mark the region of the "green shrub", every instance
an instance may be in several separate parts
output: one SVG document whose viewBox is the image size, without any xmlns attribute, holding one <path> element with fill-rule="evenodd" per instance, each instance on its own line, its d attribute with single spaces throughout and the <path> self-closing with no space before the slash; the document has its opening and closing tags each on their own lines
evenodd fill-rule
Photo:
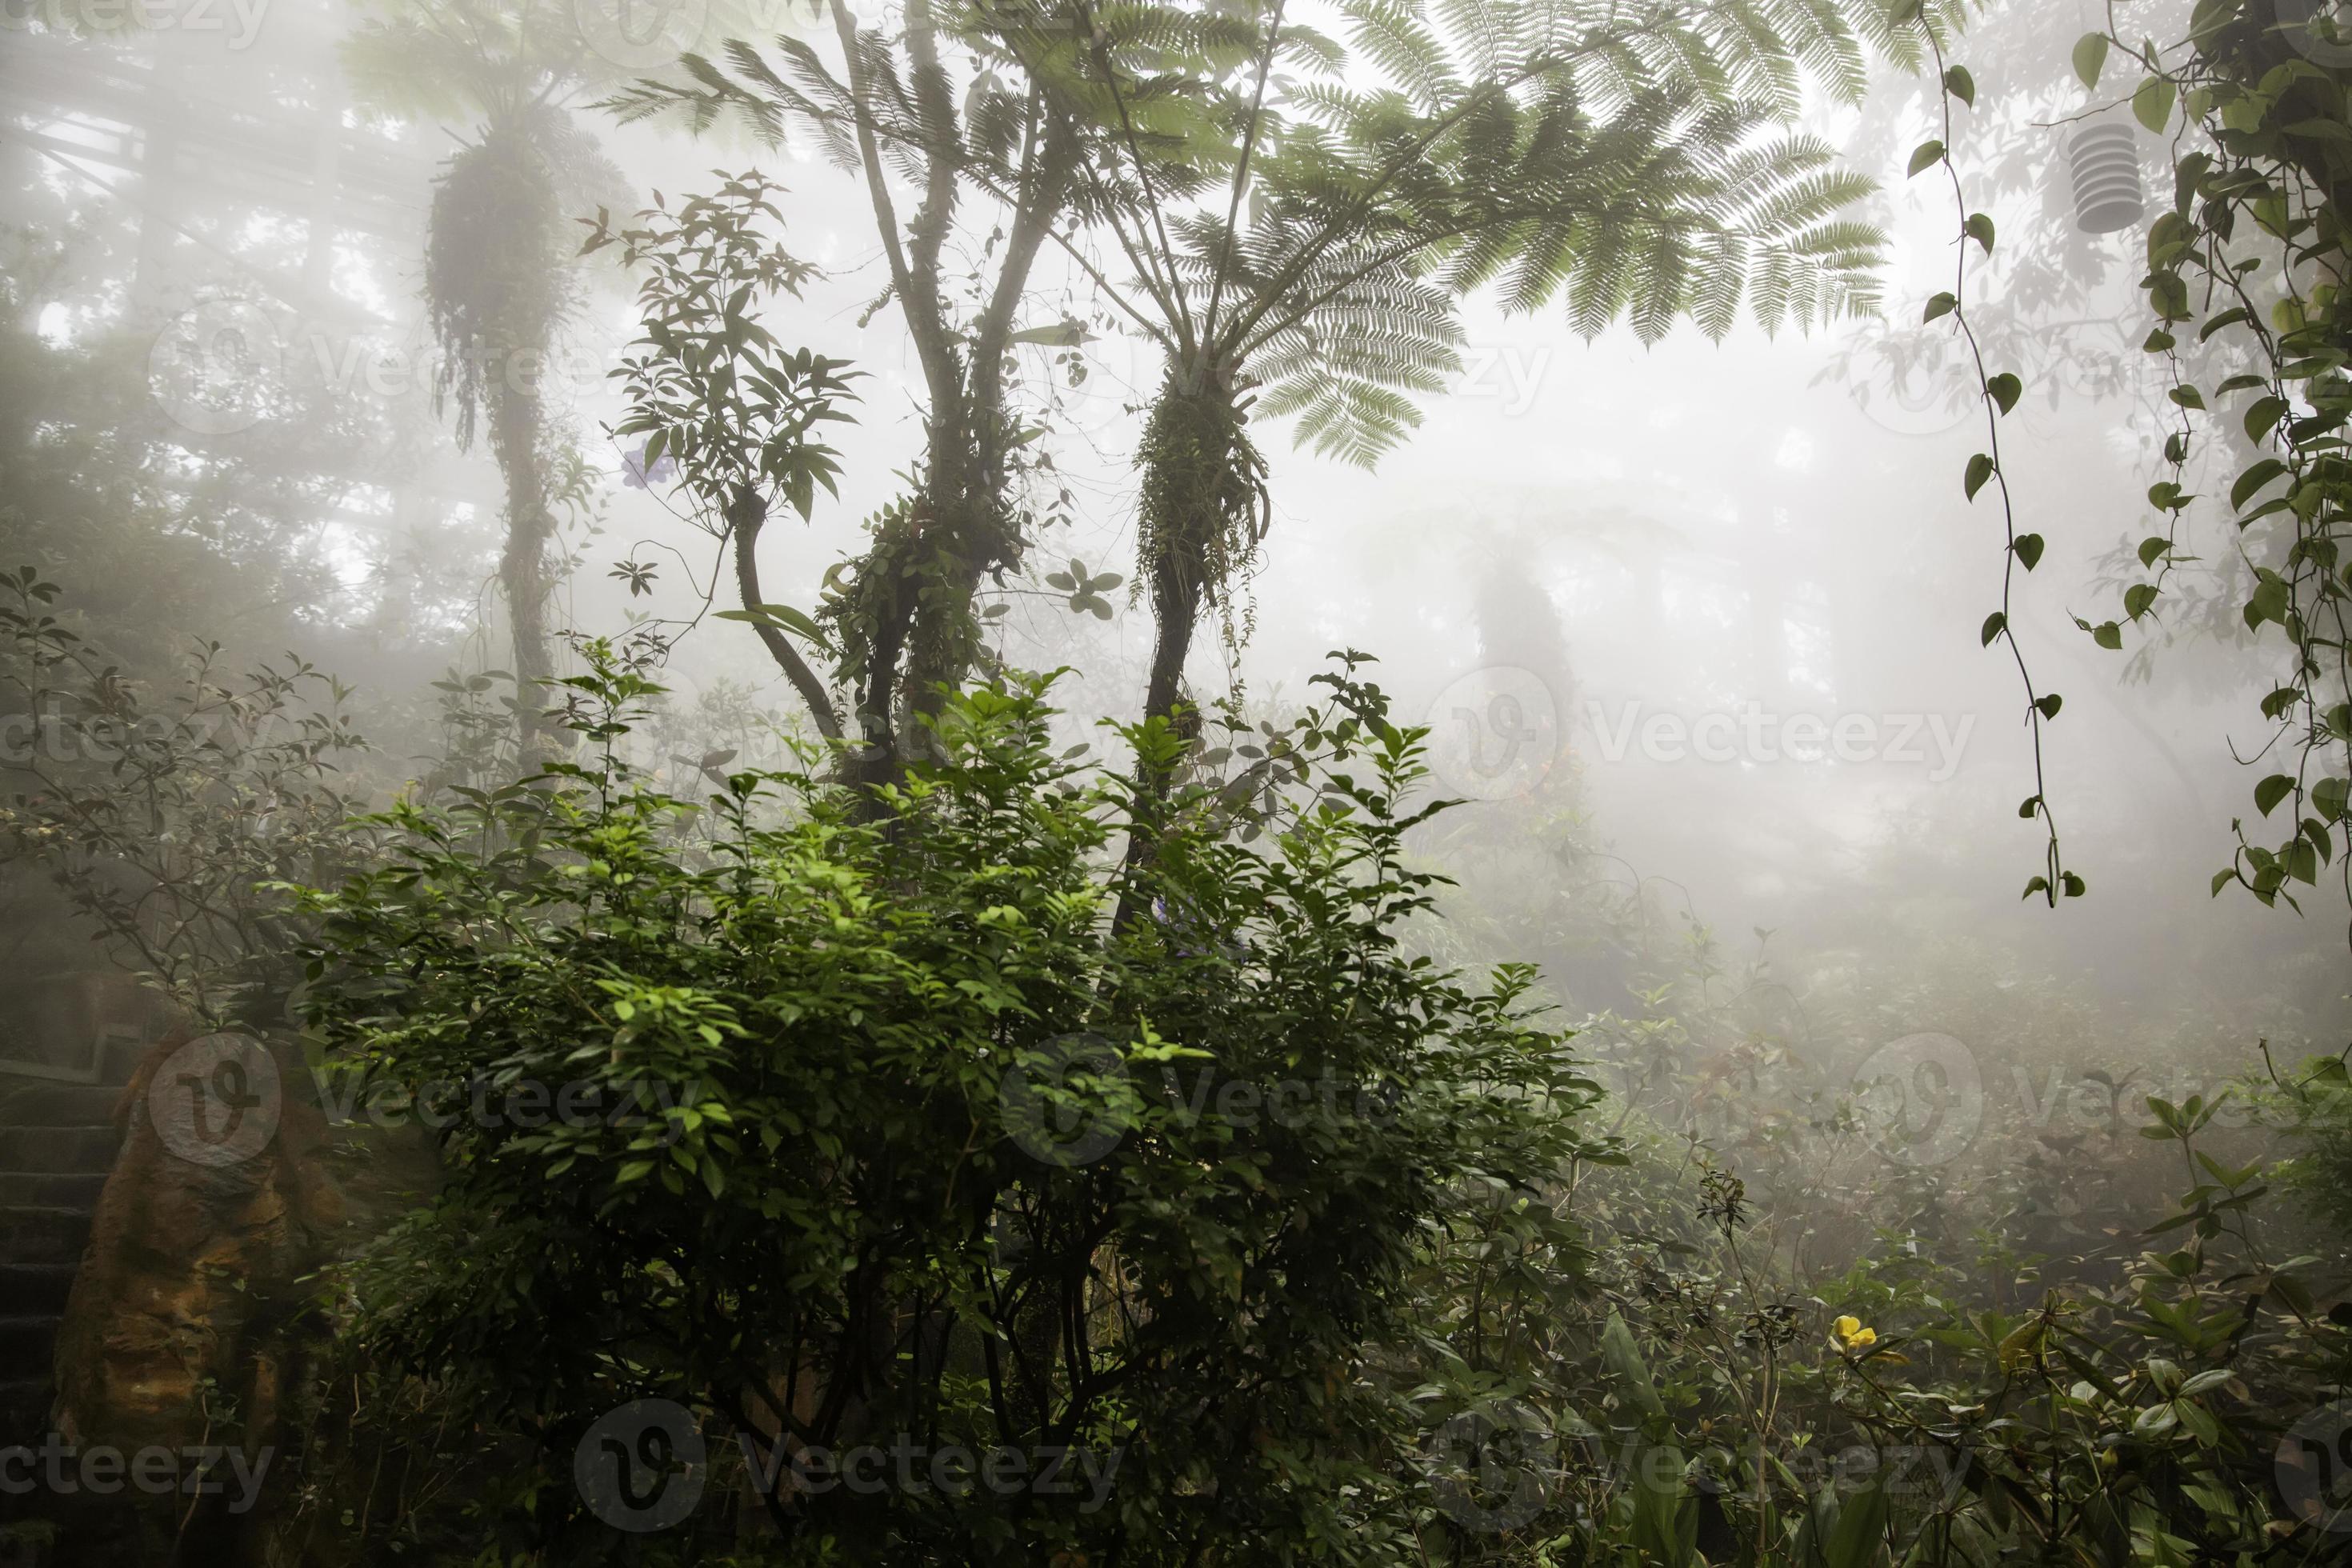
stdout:
<svg viewBox="0 0 2352 1568">
<path fill-rule="evenodd" d="M 1400 865 L 1420 746 L 1347 661 L 1276 748 L 1274 810 L 1201 791 L 1172 805 L 1147 868 L 1117 854 L 1129 782 L 1052 747 L 1048 678 L 1009 678 L 952 700 L 938 727 L 941 761 L 868 799 L 806 773 L 736 774 L 699 804 L 654 791 L 620 757 L 653 684 L 595 647 L 572 719 L 591 759 L 440 811 L 411 801 L 371 819 L 379 868 L 308 899 L 324 929 L 302 1006 L 330 1067 L 432 1104 L 446 1082 L 550 1125 L 459 1112 L 440 1133 L 447 1189 L 362 1262 L 353 1281 L 363 1353 L 443 1387 L 454 1414 L 526 1431 L 540 1443 L 537 1542 L 617 1539 L 586 1522 L 612 1500 L 572 1491 L 574 1454 L 593 1468 L 624 1404 L 667 1400 L 712 1459 L 700 1517 L 757 1493 L 760 1549 L 780 1562 L 1398 1562 L 1429 1506 L 1423 1412 L 1367 1353 L 1409 1333 L 1412 1272 L 1433 1237 L 1461 1213 L 1508 1207 L 1587 1150 L 1577 1117 L 1594 1094 L 1559 1034 L 1528 1015 L 1524 970 L 1475 987 L 1402 945 L 1433 884 Z M 878 1491 L 770 1485 L 782 1447 L 1073 1451 L 1074 1496 L 1020 1484 L 953 1495 L 900 1463 Z M 1111 914 L 1131 876 L 1148 915 L 1117 930 Z M 1178 744 L 1158 724 L 1126 733 L 1146 756 Z"/>
</svg>

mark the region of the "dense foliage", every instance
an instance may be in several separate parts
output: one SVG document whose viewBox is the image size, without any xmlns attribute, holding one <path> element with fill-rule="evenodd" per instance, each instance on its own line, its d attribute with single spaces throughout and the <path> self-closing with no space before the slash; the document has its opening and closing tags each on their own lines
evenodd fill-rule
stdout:
<svg viewBox="0 0 2352 1568">
<path fill-rule="evenodd" d="M 943 764 L 920 767 L 866 821 L 845 790 L 803 774 L 739 773 L 698 804 L 655 791 L 620 759 L 634 707 L 656 689 L 618 666 L 574 679 L 593 758 L 438 811 L 410 802 L 374 820 L 382 866 L 310 900 L 324 934 L 303 1008 L 331 1065 L 420 1094 L 437 1082 L 568 1085 L 594 1106 L 661 1109 L 528 1130 L 462 1121 L 443 1139 L 447 1188 L 362 1266 L 360 1331 L 372 1352 L 436 1383 L 449 1401 L 540 1433 L 560 1464 L 600 1415 L 640 1397 L 681 1404 L 772 1473 L 782 1452 L 863 1444 L 1068 1447 L 1115 1457 L 1117 1495 L 1098 1514 L 1033 1497 L 814 1494 L 757 1485 L 790 1560 L 1034 1561 L 1055 1549 L 1171 1563 L 1258 1549 L 1391 1562 L 1427 1500 L 1411 1465 L 1421 1421 L 1371 1355 L 1404 1335 L 1415 1257 L 1460 1215 L 1516 1204 L 1584 1152 L 1579 1113 L 1593 1095 L 1556 1033 L 1527 1016 L 1521 971 L 1475 989 L 1401 947 L 1431 879 L 1399 865 L 1418 742 L 1345 669 L 1293 734 L 1301 789 L 1255 847 L 1228 841 L 1213 797 L 1188 803 L 1148 873 L 1154 920 L 1113 932 L 1118 781 L 1052 752 L 1043 680 L 975 688 L 942 716 Z"/>
<path fill-rule="evenodd" d="M 1881 236 L 1851 214 L 1868 184 L 1798 124 L 1814 95 L 1855 103 L 1875 62 L 1927 70 L 1936 133 L 1909 160 L 1952 186 L 1956 274 L 1927 313 L 1956 332 L 1990 438 L 1962 484 L 2004 505 L 2003 600 L 1980 634 L 2018 663 L 2034 749 L 2063 704 L 2029 672 L 2011 596 L 2048 548 L 2011 494 L 2001 437 L 2027 387 L 1979 330 L 1997 234 L 1960 171 L 1978 80 L 1952 54 L 1967 7 L 1914 0 L 1346 3 L 1343 43 L 1273 4 L 914 5 L 870 25 L 835 6 L 835 56 L 795 36 L 696 52 L 611 107 L 816 140 L 872 209 L 883 291 L 908 333 L 921 450 L 861 550 L 811 584 L 762 582 L 762 531 L 835 496 L 862 374 L 787 326 L 820 270 L 782 247 L 791 193 L 756 169 L 585 227 L 584 253 L 636 274 L 639 333 L 613 372 L 632 469 L 719 552 L 682 617 L 644 617 L 619 644 L 549 626 L 558 514 L 594 510 L 594 483 L 517 358 L 544 357 L 576 303 L 571 217 L 612 174 L 565 106 L 612 73 L 542 5 L 495 17 L 422 0 L 364 31 L 350 62 L 375 102 L 442 103 L 478 126 L 437 184 L 424 282 L 461 435 L 486 417 L 501 472 L 512 671 L 453 670 L 416 776 L 364 751 L 341 685 L 297 658 L 232 679 L 229 655 L 121 625 L 170 594 L 106 584 L 100 626 L 58 586 L 80 488 L 116 519 L 86 550 L 330 582 L 338 566 L 224 531 L 208 549 L 157 542 L 223 486 L 224 459 L 89 443 L 20 392 L 59 352 L 20 331 L 0 341 L 2 451 L 32 563 L 0 577 L 0 717 L 36 742 L 10 756 L 0 848 L 197 1026 L 263 1036 L 338 1169 L 434 1167 L 270 1315 L 300 1340 L 279 1490 L 246 1538 L 251 1561 L 1153 1565 L 2201 1564 L 2352 1564 L 2352 1089 L 2295 985 L 2185 1014 L 2159 1043 L 2067 983 L 1937 939 L 1876 968 L 1840 953 L 1793 977 L 1661 913 L 1640 876 L 1612 885 L 1571 765 L 1470 811 L 1431 787 L 1427 742 L 1345 651 L 1303 705 L 1185 690 L 1195 619 L 1213 605 L 1237 664 L 1276 488 L 1265 427 L 1363 463 L 1402 440 L 1459 362 L 1465 301 L 1566 310 L 1578 330 L 1809 326 L 1871 305 Z M 2281 627 L 2293 654 L 2263 710 L 2288 754 L 2255 790 L 2293 828 L 2214 880 L 2284 900 L 2334 862 L 2347 803 L 2346 310 L 2339 271 L 2349 45 L 2267 22 L 2263 0 L 2204 0 L 2178 47 L 2091 34 L 2072 62 L 2088 85 L 2119 50 L 2138 58 L 2140 123 L 2185 126 L 2146 282 L 2183 419 L 2209 411 L 2181 337 L 2234 342 L 2253 366 L 2211 390 L 2252 402 L 2223 438 L 2249 628 Z M 1076 734 L 1061 684 L 991 641 L 1017 594 L 1108 622 L 1123 574 L 1027 569 L 1069 492 L 1045 447 L 1055 398 L 1024 382 L 1024 345 L 1071 374 L 1097 328 L 1154 346 L 1128 490 L 1155 644 L 1136 722 Z M 680 703 L 666 671 L 705 615 L 751 629 L 809 720 L 780 720 L 725 680 Z M 2081 628 L 2116 650 L 2187 562 L 2192 425 L 2181 427 L 2122 618 Z M 1095 317 L 1036 310 L 1031 273 L 1054 250 L 1095 290 Z M 2046 901 L 2081 894 L 2036 767 Z M 635 600 L 660 574 L 636 546 L 612 572 Z"/>
</svg>

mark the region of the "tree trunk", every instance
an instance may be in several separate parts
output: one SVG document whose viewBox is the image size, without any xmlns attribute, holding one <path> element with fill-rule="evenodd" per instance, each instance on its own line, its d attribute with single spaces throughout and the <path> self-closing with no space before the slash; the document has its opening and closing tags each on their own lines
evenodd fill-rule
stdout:
<svg viewBox="0 0 2352 1568">
<path fill-rule="evenodd" d="M 1182 678 L 1202 609 L 1243 571 L 1265 531 L 1264 462 L 1250 441 L 1231 374 L 1188 374 L 1180 367 L 1171 369 L 1155 401 L 1141 446 L 1140 568 L 1148 584 L 1157 625 L 1145 703 L 1144 721 L 1163 721 L 1178 750 L 1139 757 L 1127 863 L 1131 871 L 1148 866 L 1156 839 L 1156 823 L 1186 754 L 1193 750 L 1202 731 L 1201 710 L 1182 699 Z M 1114 921 L 1123 928 L 1139 912 L 1144 893 L 1131 878 Z"/>
<path fill-rule="evenodd" d="M 1141 569 L 1149 584 L 1157 625 L 1144 712 L 1145 720 L 1164 719 L 1188 744 L 1200 735 L 1200 713 L 1181 701 L 1181 680 L 1202 610 L 1245 566 L 1264 531 L 1264 466 L 1245 430 L 1244 418 L 1230 374 L 1191 375 L 1171 368 L 1156 399 L 1142 443 Z"/>
<path fill-rule="evenodd" d="M 545 620 L 550 586 L 546 553 L 555 528 L 547 504 L 545 414 L 535 388 L 501 384 L 492 393 L 491 443 L 506 489 L 506 537 L 499 574 L 510 620 L 518 706 L 518 727 L 527 764 L 549 729 L 541 712 L 548 700 L 544 686 L 553 670 Z"/>
</svg>

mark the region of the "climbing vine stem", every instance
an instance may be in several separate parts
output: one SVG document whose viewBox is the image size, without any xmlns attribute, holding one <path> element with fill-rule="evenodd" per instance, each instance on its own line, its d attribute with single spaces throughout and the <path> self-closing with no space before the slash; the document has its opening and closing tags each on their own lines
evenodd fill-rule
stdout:
<svg viewBox="0 0 2352 1568">
<path fill-rule="evenodd" d="M 2000 423 L 2015 407 L 2022 393 L 2022 382 L 2014 373 L 1990 374 L 1966 302 L 1971 245 L 1990 258 L 1997 241 L 1995 221 L 1986 213 L 1970 211 L 1961 176 L 1949 150 L 1954 138 L 1954 101 L 1974 108 L 1976 86 L 1967 68 L 1948 63 L 1943 40 L 1924 0 L 1911 0 L 1900 17 L 1921 27 L 1936 68 L 1942 134 L 1914 150 L 1907 171 L 1911 178 L 1940 166 L 1948 178 L 1961 223 L 1957 241 L 1954 288 L 1928 301 L 1924 317 L 1927 323 L 1948 315 L 1967 345 L 1984 402 L 1989 449 L 1970 458 L 1964 480 L 1966 496 L 1971 503 L 1990 484 L 2002 509 L 2006 542 L 2000 605 L 1983 623 L 1979 640 L 1986 648 L 2002 643 L 2014 662 L 2027 700 L 2026 721 L 2032 743 L 2034 791 L 2018 808 L 2021 818 L 2040 821 L 2046 834 L 2043 871 L 2027 882 L 2024 897 L 2040 896 L 2054 908 L 2060 898 L 2083 896 L 2086 883 L 2063 865 L 2058 825 L 2049 800 L 2044 755 L 2044 729 L 2063 706 L 2060 693 L 2039 691 L 2015 629 L 2013 613 L 2018 571 L 2032 572 L 2046 545 L 2041 534 L 2018 531 L 2016 509 L 2001 449 Z"/>
<path fill-rule="evenodd" d="M 2313 886 L 2330 865 L 2352 896 L 2352 856 L 2337 860 L 2334 836 L 2352 815 L 2352 784 L 2342 769 L 2352 731 L 2352 574 L 2343 545 L 2352 528 L 2352 474 L 2344 435 L 2352 409 L 2352 292 L 2343 286 L 2352 258 L 2344 209 L 2352 194 L 2341 145 L 2352 101 L 2352 47 L 2335 25 L 2306 11 L 2299 21 L 2267 0 L 2198 0 L 2184 47 L 2126 39 L 2109 5 L 2106 27 L 2077 41 L 2073 63 L 2094 92 L 2112 55 L 2140 68 L 2129 108 L 2149 133 L 2172 135 L 2173 201 L 2148 226 L 2145 288 L 2155 325 L 2144 347 L 2168 359 L 2181 426 L 2166 446 L 2174 478 L 2151 488 L 2149 500 L 2169 521 L 2139 546 L 2139 564 L 2155 576 L 2125 587 L 2124 622 L 2080 623 L 2103 647 L 2120 648 L 2123 625 L 2152 624 L 2169 586 L 2190 502 L 2181 482 L 2194 442 L 2221 450 L 2230 477 L 2228 551 L 2242 572 L 2233 597 L 2246 630 L 2259 640 L 2274 625 L 2285 636 L 2285 658 L 2260 708 L 2269 735 L 2243 762 L 2263 763 L 2252 796 L 2261 819 L 2283 818 L 2284 839 L 2257 843 L 2243 816 L 2234 821 L 2232 862 L 2212 877 L 2213 893 L 2239 885 L 2263 902 L 2298 908 L 2292 884 Z M 2192 378 L 2180 342 L 2193 327 L 2197 368 L 2215 376 L 2209 393 Z"/>
</svg>

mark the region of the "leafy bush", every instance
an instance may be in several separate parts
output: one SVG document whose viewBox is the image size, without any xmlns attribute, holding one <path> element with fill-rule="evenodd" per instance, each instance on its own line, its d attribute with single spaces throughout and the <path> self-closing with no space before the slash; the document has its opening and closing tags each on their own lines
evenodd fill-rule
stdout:
<svg viewBox="0 0 2352 1568">
<path fill-rule="evenodd" d="M 1050 747 L 1050 678 L 1009 679 L 954 699 L 937 728 L 942 760 L 869 801 L 807 773 L 738 773 L 701 804 L 656 791 L 620 755 L 656 686 L 594 647 L 571 720 L 588 758 L 443 811 L 409 800 L 372 819 L 379 868 L 307 899 L 324 927 L 304 1005 L 317 1043 L 338 1069 L 430 1100 L 436 1083 L 561 1086 L 574 1115 L 455 1119 L 441 1135 L 448 1187 L 357 1269 L 358 1337 L 369 1354 L 443 1386 L 454 1412 L 528 1429 L 559 1477 L 601 1418 L 631 1400 L 667 1400 L 689 1412 L 730 1481 L 758 1494 L 782 1560 L 926 1562 L 1399 1561 L 1431 1505 L 1417 1404 L 1374 1352 L 1406 1338 L 1416 1266 L 1454 1219 L 1529 1209 L 1524 1194 L 1588 1152 L 1577 1119 L 1596 1090 L 1524 1003 L 1526 971 L 1475 987 L 1400 945 L 1433 881 L 1399 865 L 1420 744 L 1347 662 L 1282 740 L 1286 789 L 1249 844 L 1232 833 L 1237 804 L 1203 791 L 1174 802 L 1148 869 L 1114 854 L 1128 783 Z M 795 1489 L 779 1455 L 860 1446 L 1081 1450 L 1109 1474 L 1099 1490 Z M 581 1523 L 562 1483 L 539 1493 L 542 1543 Z M 1129 876 L 1150 914 L 1118 930 L 1110 915 Z M 1145 752 L 1176 743 L 1156 724 L 1129 735 Z"/>
</svg>

